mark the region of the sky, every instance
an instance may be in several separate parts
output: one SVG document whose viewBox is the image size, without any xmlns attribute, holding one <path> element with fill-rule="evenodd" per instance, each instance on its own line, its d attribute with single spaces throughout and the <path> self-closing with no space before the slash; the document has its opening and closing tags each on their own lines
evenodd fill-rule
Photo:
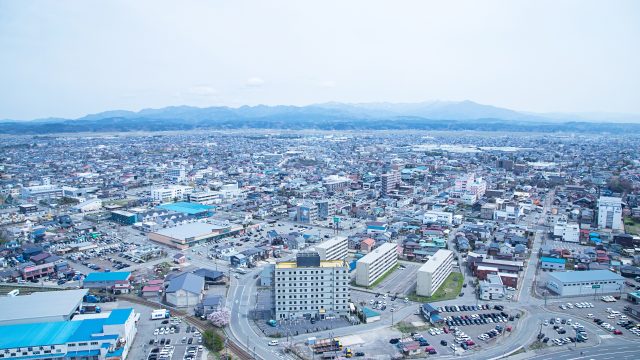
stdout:
<svg viewBox="0 0 640 360">
<path fill-rule="evenodd" d="M 0 0 L 0 119 L 28 119 L 52 117 L 76 118 L 86 114 L 118 109 L 135 110 L 176 105 L 208 106 L 275 105 L 302 105 L 332 101 L 347 102 L 405 102 L 470 100 L 485 104 L 532 112 L 602 112 L 640 114 L 640 1 L 564 1 L 560 0 L 512 1 L 377 1 L 373 0 L 271 1 L 184 1 Z"/>
</svg>

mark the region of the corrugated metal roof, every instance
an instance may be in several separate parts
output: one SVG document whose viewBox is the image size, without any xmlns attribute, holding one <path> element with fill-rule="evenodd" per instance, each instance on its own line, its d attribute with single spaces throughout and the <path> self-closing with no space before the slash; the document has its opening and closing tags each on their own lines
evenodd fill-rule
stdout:
<svg viewBox="0 0 640 360">
<path fill-rule="evenodd" d="M 625 280 L 622 276 L 608 270 L 591 270 L 589 271 L 579 271 L 557 272 L 553 272 L 548 274 L 549 277 L 554 278 L 560 282 L 566 283 L 571 282 L 599 281 L 604 281 Z"/>
<path fill-rule="evenodd" d="M 565 264 L 566 262 L 566 260 L 564 259 L 548 257 L 541 257 L 541 262 L 556 263 L 561 264 Z"/>
<path fill-rule="evenodd" d="M 85 277 L 84 282 L 94 282 L 115 281 L 125 281 L 130 277 L 131 273 L 129 272 L 94 272 L 90 273 Z"/>
<path fill-rule="evenodd" d="M 11 348 L 65 344 L 69 342 L 75 342 L 97 340 L 93 335 L 98 335 L 104 332 L 103 327 L 105 325 L 122 324 L 127 320 L 133 309 L 117 309 L 112 311 L 109 317 L 105 318 L 89 319 L 77 321 L 65 321 L 12 325 L 0 326 L 0 348 Z M 117 337 L 117 334 L 109 336 L 109 338 Z"/>
<path fill-rule="evenodd" d="M 43 318 L 70 316 L 76 309 L 81 304 L 83 296 L 87 294 L 88 290 L 84 289 L 76 289 L 63 291 L 38 292 L 28 295 L 24 295 L 13 297 L 0 297 L 0 323 L 10 323 L 14 324 L 18 323 L 35 322 Z"/>
<path fill-rule="evenodd" d="M 204 277 L 190 273 L 186 273 L 173 278 L 170 282 L 167 288 L 166 293 L 171 293 L 175 292 L 179 290 L 184 290 L 193 293 L 200 293 L 204 288 Z"/>
</svg>

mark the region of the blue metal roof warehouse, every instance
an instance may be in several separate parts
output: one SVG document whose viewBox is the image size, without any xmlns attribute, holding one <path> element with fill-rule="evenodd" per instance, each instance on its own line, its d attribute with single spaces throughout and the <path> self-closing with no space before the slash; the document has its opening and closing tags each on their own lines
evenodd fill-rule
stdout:
<svg viewBox="0 0 640 360">
<path fill-rule="evenodd" d="M 133 309 L 113 309 L 108 317 L 79 320 L 34 323 L 0 326 L 0 349 L 5 354 L 16 354 L 10 357 L 16 359 L 57 358 L 67 358 L 81 356 L 95 356 L 121 358 L 127 345 L 116 349 L 116 343 L 119 338 L 127 339 L 126 345 L 132 340 L 135 332 L 128 333 L 124 323 L 135 320 Z"/>
<path fill-rule="evenodd" d="M 177 203 L 165 204 L 158 206 L 158 208 L 174 211 L 190 215 L 196 215 L 207 214 L 211 213 L 214 208 L 213 206 L 204 205 L 199 203 L 181 202 L 175 202 Z"/>
</svg>

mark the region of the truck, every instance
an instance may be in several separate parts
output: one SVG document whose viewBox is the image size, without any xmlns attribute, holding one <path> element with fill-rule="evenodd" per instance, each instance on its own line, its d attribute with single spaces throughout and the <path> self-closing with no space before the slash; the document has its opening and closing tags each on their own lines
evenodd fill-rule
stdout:
<svg viewBox="0 0 640 360">
<path fill-rule="evenodd" d="M 339 339 L 334 338 L 332 339 L 325 339 L 319 340 L 312 346 L 315 353 L 317 354 L 334 351 L 342 351 L 343 347 Z"/>
<path fill-rule="evenodd" d="M 80 309 L 80 314 L 93 313 L 101 313 L 101 310 L 100 306 L 94 305 L 83 305 Z"/>
<path fill-rule="evenodd" d="M 165 309 L 156 309 L 152 311 L 151 316 L 151 320 L 166 319 L 170 317 L 170 311 Z"/>
</svg>

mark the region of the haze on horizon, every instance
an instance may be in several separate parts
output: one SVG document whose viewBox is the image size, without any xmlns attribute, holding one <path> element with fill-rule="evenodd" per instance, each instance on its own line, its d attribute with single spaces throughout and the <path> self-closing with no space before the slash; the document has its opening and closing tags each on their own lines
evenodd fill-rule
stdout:
<svg viewBox="0 0 640 360">
<path fill-rule="evenodd" d="M 0 0 L 0 119 L 72 118 L 107 110 L 135 110 L 176 105 L 206 106 L 275 105 L 301 105 L 326 102 L 418 102 L 430 100 L 460 101 L 465 100 L 522 111 L 542 112 L 599 112 L 640 114 L 640 1 L 414 1 L 394 2 L 372 1 L 185 1 L 18 1 Z"/>
</svg>

